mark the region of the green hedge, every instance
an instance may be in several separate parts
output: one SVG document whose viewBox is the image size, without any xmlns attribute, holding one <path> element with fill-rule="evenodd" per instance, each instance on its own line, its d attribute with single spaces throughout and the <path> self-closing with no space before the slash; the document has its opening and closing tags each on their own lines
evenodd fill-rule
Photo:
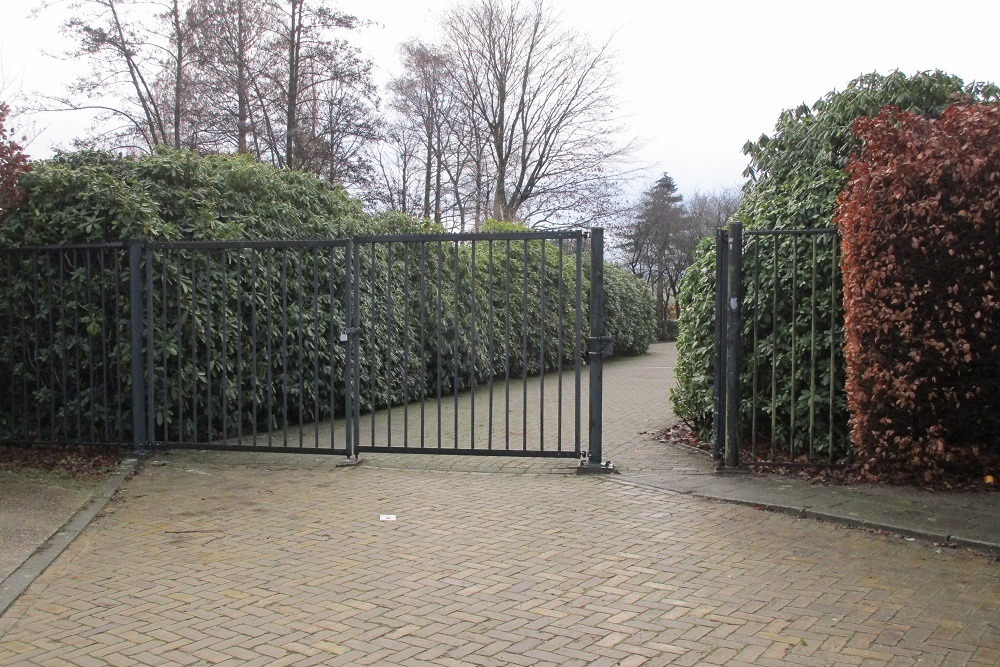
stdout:
<svg viewBox="0 0 1000 667">
<path fill-rule="evenodd" d="M 977 100 L 995 97 L 995 87 L 983 84 L 965 85 L 961 79 L 941 72 L 925 72 L 910 76 L 896 72 L 888 75 L 869 74 L 854 80 L 842 91 L 833 91 L 812 105 L 781 112 L 773 134 L 743 147 L 750 159 L 743 201 L 736 215 L 746 229 L 797 229 L 831 227 L 836 197 L 845 184 L 847 160 L 858 144 L 850 129 L 855 118 L 877 114 L 887 104 L 924 115 L 936 116 L 957 99 Z M 699 246 L 692 265 L 683 276 L 680 298 L 678 385 L 671 394 L 677 414 L 706 433 L 711 428 L 714 326 L 714 243 L 706 241 Z M 764 347 L 773 337 L 780 350 L 775 366 L 777 391 L 776 441 L 787 442 L 791 411 L 809 403 L 809 396 L 799 392 L 810 388 L 811 345 L 796 345 L 795 351 L 789 348 L 793 327 L 799 340 L 806 340 L 812 303 L 802 299 L 793 314 L 788 296 L 792 283 L 792 240 L 779 244 L 778 279 L 774 282 L 773 254 L 762 261 L 763 291 L 777 284 L 782 295 L 777 311 L 778 331 L 771 331 L 769 319 L 758 322 L 758 337 Z M 816 359 L 829 359 L 833 340 L 834 378 L 819 377 L 814 397 L 817 404 L 828 405 L 832 390 L 834 397 L 833 429 L 842 448 L 832 453 L 835 459 L 846 455 L 848 411 L 842 387 L 845 370 L 841 341 L 842 311 L 837 313 L 836 332 L 817 338 Z M 752 351 L 752 303 L 744 299 L 743 397 L 749 397 L 753 383 L 752 370 L 756 358 L 760 386 L 770 386 L 772 367 L 768 352 Z M 839 303 L 839 287 L 826 279 L 817 291 L 819 322 L 826 322 L 830 315 L 830 303 Z M 797 451 L 808 449 L 825 456 L 829 454 L 827 423 L 816 425 L 816 441 L 809 443 L 801 433 L 795 436 Z M 799 253 L 796 279 L 801 294 L 809 294 L 809 286 L 801 282 L 811 275 L 812 259 Z M 756 415 L 761 436 L 770 437 L 771 413 L 763 412 Z M 829 244 L 817 252 L 816 267 L 834 265 Z M 743 432 L 749 435 L 752 416 L 749 400 L 742 401 Z M 795 370 L 796 397 L 790 396 Z M 753 263 L 746 261 L 745 281 Z"/>
<path fill-rule="evenodd" d="M 203 442 L 219 438 L 224 412 L 232 433 L 240 425 L 244 432 L 330 418 L 343 412 L 344 346 L 334 343 L 343 329 L 345 264 L 338 252 L 244 251 L 241 255 L 184 251 L 153 253 L 153 376 L 165 379 L 154 387 L 158 440 Z M 498 373 L 529 374 L 573 363 L 575 256 L 561 254 L 558 242 L 493 243 L 493 327 L 489 322 L 490 260 L 486 243 L 478 242 L 475 258 L 469 244 L 445 242 L 440 259 L 431 244 L 425 252 L 398 244 L 362 245 L 360 273 L 362 410 L 418 399 L 442 384 L 443 391 L 462 389 Z M 107 242 L 136 238 L 154 242 L 308 238 L 335 239 L 367 234 L 440 232 L 433 224 L 397 215 L 369 216 L 346 193 L 305 174 L 274 169 L 241 156 L 198 156 L 189 152 L 163 151 L 139 159 L 96 152 L 70 154 L 40 163 L 21 182 L 26 201 L 0 226 L 0 244 L 35 245 Z M 128 292 L 128 270 L 88 273 L 81 259 L 59 258 L 34 285 L 24 278 L 10 289 L 14 299 L 0 304 L 0 322 L 11 319 L 10 305 L 29 303 L 36 289 L 48 294 L 61 278 L 70 293 L 57 310 L 52 303 L 32 311 L 32 358 L 69 367 L 58 388 L 30 364 L 12 362 L 0 371 L 14 376 L 45 415 L 54 396 L 78 395 L 72 404 L 58 405 L 56 421 L 39 425 L 55 439 L 73 437 L 72 423 L 98 415 L 98 430 L 111 421 L 129 423 L 127 303 L 101 305 L 100 295 Z M 643 354 L 652 338 L 651 298 L 638 281 L 608 270 L 607 331 L 618 339 L 617 354 Z M 99 355 L 77 353 L 105 348 L 125 363 L 108 378 Z M 248 404 L 280 406 L 270 411 L 236 411 L 237 398 Z M 483 231 L 524 231 L 524 227 L 492 222 Z M 511 364 L 507 370 L 501 334 L 510 331 Z M 266 330 L 253 347 L 247 334 L 255 323 Z M 499 266 L 511 266 L 509 303 Z M 9 270 L 29 276 L 39 268 L 26 262 Z M 440 322 L 429 321 L 427 307 L 440 301 Z M 420 307 L 424 305 L 424 328 L 434 326 L 434 335 L 421 336 Z M 12 425 L 0 419 L 0 438 L 10 438 Z M 10 414 L 16 406 L 8 394 L 0 414 Z M 442 290 L 425 278 L 421 289 L 421 276 L 441 276 Z M 118 404 L 104 409 L 104 395 L 119 396 Z M 284 310 L 288 319 L 279 322 L 264 315 Z M 441 331 L 441 374 L 437 371 L 438 327 Z M 237 331 L 244 332 L 244 348 L 234 350 Z M 585 266 L 582 290 L 585 304 L 589 295 Z M 88 390 L 92 377 L 104 383 L 98 390 Z M 561 304 L 564 338 L 558 337 Z M 585 336 L 589 319 L 585 311 L 581 321 Z M 21 344 L 5 336 L 4 346 Z"/>
<path fill-rule="evenodd" d="M 638 356 L 646 354 L 649 346 L 656 338 L 656 326 L 655 303 L 648 285 L 626 270 L 607 263 L 604 268 L 605 298 L 605 327 L 606 335 L 612 337 L 614 344 L 614 352 L 616 356 Z"/>
</svg>

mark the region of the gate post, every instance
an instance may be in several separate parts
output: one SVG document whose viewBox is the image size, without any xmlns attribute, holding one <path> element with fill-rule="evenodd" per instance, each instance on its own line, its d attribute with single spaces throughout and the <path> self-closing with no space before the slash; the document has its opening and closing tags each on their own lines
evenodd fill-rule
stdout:
<svg viewBox="0 0 1000 667">
<path fill-rule="evenodd" d="M 728 242 L 727 230 L 719 227 L 716 231 L 715 313 L 714 365 L 713 386 L 713 412 L 712 455 L 715 460 L 721 462 L 723 458 L 725 436 L 726 384 L 727 380 L 726 367 L 726 358 L 727 284 Z"/>
<path fill-rule="evenodd" d="M 612 462 L 603 460 L 602 428 L 603 424 L 602 400 L 603 396 L 603 358 L 613 353 L 612 340 L 605 335 L 604 320 L 604 228 L 592 228 L 590 232 L 591 247 L 590 288 L 590 335 L 588 339 L 589 379 L 589 414 L 588 425 L 589 433 L 588 460 L 581 462 L 579 473 L 609 473 L 614 471 Z"/>
<path fill-rule="evenodd" d="M 359 265 L 360 259 L 358 253 L 359 245 L 348 239 L 344 254 L 345 260 L 345 299 L 344 328 L 339 339 L 345 345 L 345 367 L 344 371 L 345 393 L 345 438 L 346 458 L 336 467 L 350 467 L 360 463 L 358 449 L 359 427 L 359 389 L 360 381 L 357 375 L 358 371 L 360 324 L 358 283 Z"/>
<path fill-rule="evenodd" d="M 142 353 L 144 313 L 142 262 L 142 242 L 136 238 L 128 241 L 130 330 L 131 362 L 132 446 L 137 453 L 142 453 L 147 445 L 146 422 L 146 383 Z"/>
<path fill-rule="evenodd" d="M 726 466 L 733 468 L 738 467 L 740 462 L 740 355 L 742 327 L 741 312 L 742 290 L 742 227 L 739 221 L 735 220 L 730 223 L 728 237 L 726 344 L 726 392 L 725 396 Z"/>
</svg>

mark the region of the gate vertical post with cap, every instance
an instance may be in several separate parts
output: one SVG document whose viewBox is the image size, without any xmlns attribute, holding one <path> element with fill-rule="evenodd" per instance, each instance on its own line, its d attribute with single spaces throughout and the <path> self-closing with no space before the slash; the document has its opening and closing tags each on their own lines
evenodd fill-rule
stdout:
<svg viewBox="0 0 1000 667">
<path fill-rule="evenodd" d="M 603 359 L 614 353 L 611 338 L 605 336 L 604 319 L 604 228 L 591 228 L 590 233 L 591 251 L 590 284 L 590 336 L 588 340 L 588 356 L 590 369 L 589 382 L 589 442 L 587 459 L 581 462 L 578 473 L 609 473 L 614 471 L 612 462 L 603 460 L 602 428 L 603 424 L 602 400 L 603 396 Z"/>
</svg>

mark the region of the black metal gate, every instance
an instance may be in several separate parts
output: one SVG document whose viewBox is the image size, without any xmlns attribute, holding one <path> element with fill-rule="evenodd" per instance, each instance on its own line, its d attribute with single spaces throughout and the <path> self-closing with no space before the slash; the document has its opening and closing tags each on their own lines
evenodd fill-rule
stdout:
<svg viewBox="0 0 1000 667">
<path fill-rule="evenodd" d="M 583 232 L 561 232 L 376 236 L 356 238 L 353 250 L 354 297 L 353 368 L 358 451 L 579 457 L 581 453 L 581 368 L 583 348 Z"/>
<path fill-rule="evenodd" d="M 734 467 L 743 461 L 771 465 L 836 465 L 844 462 L 849 452 L 843 365 L 843 329 L 839 261 L 839 238 L 836 228 L 763 230 L 743 230 L 738 221 L 716 233 L 716 264 L 715 353 L 713 391 L 713 453 L 725 466 Z"/>
<path fill-rule="evenodd" d="M 79 247 L 4 249 L 0 258 L 9 289 L 0 307 L 0 365 L 11 377 L 14 391 L 0 399 L 0 442 L 128 443 L 137 446 L 324 453 L 356 457 L 360 451 L 584 457 L 582 429 L 582 366 L 588 354 L 590 377 L 588 466 L 601 469 L 600 374 L 607 340 L 603 337 L 603 229 L 590 231 L 371 236 L 345 240 L 122 244 Z M 584 245 L 590 236 L 590 282 L 585 281 Z M 585 300 L 590 295 L 589 339 Z"/>
</svg>

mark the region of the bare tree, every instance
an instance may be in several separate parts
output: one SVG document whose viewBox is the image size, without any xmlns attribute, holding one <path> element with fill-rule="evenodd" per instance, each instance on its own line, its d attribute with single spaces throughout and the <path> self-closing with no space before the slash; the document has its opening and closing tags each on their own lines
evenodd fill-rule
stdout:
<svg viewBox="0 0 1000 667">
<path fill-rule="evenodd" d="M 379 136 L 379 124 L 374 112 L 378 101 L 375 87 L 371 79 L 371 63 L 360 56 L 360 52 L 345 40 L 333 36 L 336 31 L 354 29 L 360 23 L 356 17 L 333 10 L 327 0 L 269 0 L 277 29 L 277 48 L 287 56 L 274 81 L 281 84 L 281 118 L 271 117 L 271 127 L 280 127 L 284 148 L 272 147 L 275 162 L 281 166 L 325 174 L 332 182 L 359 181 L 368 176 L 369 167 L 362 147 Z"/>
<path fill-rule="evenodd" d="M 263 157 L 262 137 L 266 124 L 262 121 L 265 110 L 259 103 L 266 73 L 274 68 L 278 60 L 269 44 L 274 35 L 265 0 L 195 0 L 192 6 L 194 33 L 193 48 L 198 76 L 197 85 L 198 106 L 193 110 L 193 121 L 199 128 L 198 147 L 216 151 L 234 151 L 252 154 L 259 158 Z"/>
<path fill-rule="evenodd" d="M 404 73 L 393 85 L 394 109 L 421 132 L 424 155 L 424 213 L 429 217 L 451 217 L 462 230 L 470 219 L 476 228 L 486 217 L 551 225 L 559 216 L 580 225 L 608 212 L 616 187 L 613 176 L 621 170 L 635 145 L 618 140 L 621 134 L 613 91 L 615 83 L 615 56 L 607 44 L 596 44 L 562 25 L 540 0 L 527 5 L 517 0 L 478 0 L 452 8 L 442 19 L 442 41 L 434 46 L 412 42 L 402 47 Z"/>
<path fill-rule="evenodd" d="M 63 32 L 76 40 L 77 46 L 63 57 L 70 59 L 85 59 L 91 62 L 91 73 L 78 77 L 69 87 L 67 95 L 48 98 L 47 110 L 87 110 L 95 112 L 102 129 L 79 143 L 86 145 L 105 144 L 118 149 L 148 150 L 158 145 L 180 145 L 187 54 L 188 26 L 181 0 L 160 0 L 141 2 L 134 0 L 75 0 L 68 5 L 73 14 L 63 25 Z M 55 3 L 46 3 L 40 8 L 44 9 Z"/>
<path fill-rule="evenodd" d="M 90 72 L 76 81 L 65 96 L 54 100 L 56 108 L 97 111 L 102 128 L 82 144 L 145 152 L 163 144 L 209 151 L 242 151 L 279 166 L 311 171 L 337 183 L 368 186 L 372 168 L 369 147 L 379 139 L 382 130 L 376 114 L 378 99 L 371 75 L 371 64 L 338 33 L 357 27 L 357 18 L 332 10 L 330 0 L 72 0 L 73 14 L 63 28 L 78 44 L 68 57 L 84 57 L 92 63 Z"/>
<path fill-rule="evenodd" d="M 524 217 L 524 205 L 535 199 L 534 217 L 546 217 L 559 211 L 578 209 L 582 192 L 592 196 L 607 179 L 607 173 L 629 154 L 632 146 L 613 142 L 620 129 L 616 124 L 617 108 L 611 93 L 615 85 L 614 55 L 607 43 L 596 45 L 577 32 L 564 28 L 540 0 L 526 6 L 517 0 L 480 0 L 452 9 L 445 17 L 444 29 L 460 95 L 465 99 L 474 117 L 485 125 L 493 168 L 492 216 L 503 220 Z"/>
</svg>

